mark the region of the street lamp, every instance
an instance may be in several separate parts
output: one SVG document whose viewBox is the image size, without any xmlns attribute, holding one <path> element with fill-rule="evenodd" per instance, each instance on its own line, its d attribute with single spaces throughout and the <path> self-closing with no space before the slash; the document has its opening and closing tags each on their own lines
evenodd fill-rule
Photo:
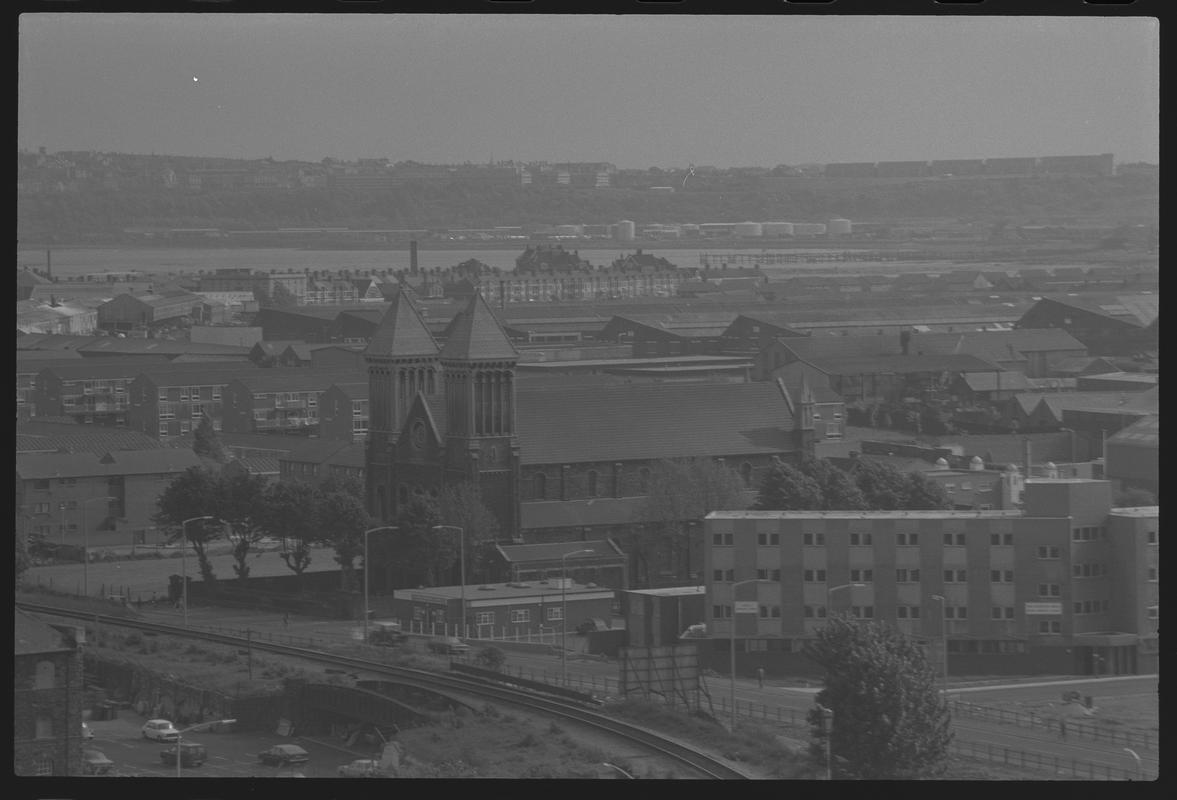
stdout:
<svg viewBox="0 0 1177 800">
<path fill-rule="evenodd" d="M 369 569 L 368 546 L 368 538 L 371 533 L 383 530 L 399 530 L 398 526 L 379 526 L 368 529 L 363 532 L 364 560 L 363 589 L 364 594 L 363 617 L 363 641 L 366 645 L 368 641 L 369 606 Z"/>
<path fill-rule="evenodd" d="M 735 599 L 737 588 L 743 585 L 759 583 L 769 583 L 773 582 L 766 579 L 747 579 L 732 584 L 731 592 L 732 608 L 730 649 L 730 687 L 731 717 L 730 728 L 734 733 L 736 721 L 736 700 L 735 687 L 736 659 L 735 655 L 736 631 L 736 615 L 741 612 L 739 604 Z M 755 614 L 757 602 L 752 600 L 753 612 Z"/>
<path fill-rule="evenodd" d="M 826 734 L 825 741 L 826 769 L 826 780 L 832 780 L 832 742 L 834 711 L 820 704 L 815 703 L 822 717 L 823 725 Z"/>
<path fill-rule="evenodd" d="M 223 719 L 199 723 L 179 731 L 176 740 L 176 778 L 182 777 L 181 773 L 182 759 L 182 737 L 184 733 L 200 730 L 217 725 L 235 723 L 237 719 Z"/>
<path fill-rule="evenodd" d="M 86 507 L 89 503 L 100 500 L 112 501 L 119 499 L 110 495 L 103 497 L 95 497 L 84 500 L 81 504 L 82 514 L 83 556 L 83 594 L 88 597 L 88 531 L 86 523 Z"/>
<path fill-rule="evenodd" d="M 866 583 L 849 583 L 835 586 L 827 589 L 827 617 L 832 616 L 832 596 L 835 592 L 843 589 L 858 588 L 862 588 L 866 586 Z"/>
<path fill-rule="evenodd" d="M 454 525 L 441 524 L 433 526 L 434 530 L 450 529 L 458 531 L 460 546 L 460 564 L 461 598 L 460 602 L 461 612 L 460 616 L 461 628 L 460 636 L 465 634 L 466 620 L 466 586 L 465 563 L 464 549 L 465 531 L 462 527 Z"/>
<path fill-rule="evenodd" d="M 943 658 L 943 671 L 944 691 L 945 697 L 947 697 L 948 687 L 948 660 L 947 637 L 946 598 L 942 595 L 936 594 L 931 596 L 931 599 L 939 601 L 941 608 L 941 627 Z"/>
<path fill-rule="evenodd" d="M 186 551 L 188 544 L 187 525 L 191 522 L 205 520 L 213 520 L 217 517 L 210 515 L 203 515 L 183 520 L 181 524 L 183 541 L 181 551 L 182 559 L 182 600 L 183 622 L 184 627 L 188 627 L 188 604 L 187 599 L 188 593 L 187 586 L 186 563 Z"/>
<path fill-rule="evenodd" d="M 566 553 L 561 556 L 561 666 L 562 685 L 567 685 L 566 658 L 566 632 L 567 628 L 566 607 L 566 561 L 568 557 L 587 554 L 592 555 L 596 551 L 589 549 L 582 549 Z"/>
<path fill-rule="evenodd" d="M 1137 779 L 1143 781 L 1143 765 L 1142 760 L 1138 753 L 1132 749 L 1126 747 L 1122 749 L 1133 758 L 1136 763 L 1137 771 Z"/>
</svg>

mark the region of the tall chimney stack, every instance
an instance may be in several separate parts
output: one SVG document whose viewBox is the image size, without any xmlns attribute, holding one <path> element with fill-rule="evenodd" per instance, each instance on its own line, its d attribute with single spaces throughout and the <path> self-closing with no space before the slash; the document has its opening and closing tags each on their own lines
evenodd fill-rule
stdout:
<svg viewBox="0 0 1177 800">
<path fill-rule="evenodd" d="M 410 240 L 410 274 L 414 276 L 418 275 L 418 242 L 415 240 Z"/>
</svg>

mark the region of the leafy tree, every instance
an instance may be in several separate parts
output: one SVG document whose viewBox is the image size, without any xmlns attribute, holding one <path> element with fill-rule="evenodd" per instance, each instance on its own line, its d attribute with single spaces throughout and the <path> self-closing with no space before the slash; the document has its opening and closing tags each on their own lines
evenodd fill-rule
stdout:
<svg viewBox="0 0 1177 800">
<path fill-rule="evenodd" d="M 182 526 L 184 520 L 207 515 L 217 516 L 219 476 L 211 471 L 202 467 L 191 467 L 178 476 L 166 487 L 157 500 L 158 511 L 151 519 L 168 532 L 170 540 L 184 539 L 191 544 L 197 556 L 202 579 L 207 582 L 215 581 L 216 577 L 206 551 L 207 545 L 224 535 L 222 526 L 215 520 L 203 520 Z"/>
<path fill-rule="evenodd" d="M 341 565 L 342 590 L 354 591 L 358 588 L 355 572 L 355 559 L 363 553 L 363 532 L 379 524 L 368 515 L 362 499 L 349 489 L 347 485 L 334 482 L 325 482 L 320 486 L 317 523 L 323 541 L 329 543 L 335 551 L 334 560 Z"/>
<path fill-rule="evenodd" d="M 230 459 L 229 453 L 223 444 L 209 416 L 204 414 L 194 432 L 193 451 L 199 456 L 211 458 L 219 463 L 227 463 Z"/>
<path fill-rule="evenodd" d="M 692 575 L 692 551 L 698 552 L 702 546 L 700 520 L 714 510 L 739 510 L 748 506 L 743 480 L 735 470 L 710 457 L 662 460 L 651 471 L 647 495 L 635 511 L 635 519 L 643 524 L 633 538 L 632 543 L 645 574 L 646 585 L 650 585 L 651 566 L 661 553 L 669 555 L 681 580 L 690 580 Z M 701 559 L 696 566 L 701 569 Z"/>
<path fill-rule="evenodd" d="M 391 565 L 400 585 L 437 585 L 439 578 L 451 569 L 459 550 L 458 533 L 448 530 L 434 530 L 434 526 L 440 524 L 440 515 L 436 504 L 425 496 L 414 496 L 400 512 L 395 523 L 399 529 L 396 536 L 386 539 L 382 552 L 386 558 L 385 563 Z"/>
<path fill-rule="evenodd" d="M 928 479 L 923 473 L 913 471 L 904 476 L 905 498 L 903 508 L 910 510 L 923 510 L 952 509 L 953 505 L 943 486 Z"/>
<path fill-rule="evenodd" d="M 763 478 L 754 507 L 759 510 L 819 510 L 823 508 L 824 502 L 820 486 L 815 480 L 791 465 L 778 461 Z"/>
<path fill-rule="evenodd" d="M 257 303 L 259 308 L 270 307 L 274 305 L 273 299 L 264 284 L 259 283 L 254 285 L 252 290 L 254 298 Z"/>
<path fill-rule="evenodd" d="M 267 482 L 263 476 L 239 474 L 231 476 L 220 476 L 217 487 L 217 516 L 227 525 L 227 536 L 232 546 L 232 554 L 235 561 L 233 568 L 239 580 L 243 581 L 247 579 L 250 571 L 247 560 L 254 546 L 266 533 L 267 505 L 265 501 Z"/>
<path fill-rule="evenodd" d="M 482 501 L 481 494 L 477 486 L 467 481 L 447 488 L 441 493 L 438 504 L 439 516 L 442 524 L 457 526 L 463 530 L 465 538 L 465 573 L 468 579 L 475 573 L 472 569 L 476 564 L 478 574 L 485 580 L 489 565 L 486 552 L 488 545 L 498 538 L 499 528 L 497 519 Z M 459 545 L 459 559 L 462 553 L 463 546 Z M 462 573 L 459 568 L 459 580 Z"/>
<path fill-rule="evenodd" d="M 822 494 L 822 510 L 861 510 L 867 507 L 865 497 L 850 476 L 844 471 L 831 464 L 827 459 L 805 458 L 802 463 L 800 469 L 803 474 L 811 478 L 818 486 Z"/>
<path fill-rule="evenodd" d="M 888 465 L 867 459 L 860 459 L 854 469 L 855 482 L 864 496 L 868 508 L 878 510 L 896 510 L 904 508 L 908 493 L 908 487 L 902 474 Z"/>
<path fill-rule="evenodd" d="M 916 643 L 887 624 L 855 622 L 844 617 L 835 617 L 817 631 L 815 639 L 808 645 L 805 653 L 825 670 L 824 688 L 815 697 L 817 705 L 833 710 L 832 731 L 824 731 L 821 709 L 814 707 L 807 717 L 814 729 L 813 756 L 823 758 L 828 735 L 835 778 L 862 779 L 921 779 L 942 776 L 952 737 L 948 708 L 935 687 L 935 672 Z"/>
<path fill-rule="evenodd" d="M 15 541 L 15 557 L 14 562 L 16 583 L 17 581 L 18 585 L 22 577 L 31 565 L 30 554 L 29 556 L 27 538 L 25 532 L 18 527 L 15 531 L 14 539 Z"/>
<path fill-rule="evenodd" d="M 1113 503 L 1114 507 L 1124 508 L 1142 506 L 1153 506 L 1158 504 L 1157 497 L 1152 493 L 1146 490 L 1138 488 L 1128 488 L 1116 494 Z"/>
<path fill-rule="evenodd" d="M 262 518 L 262 528 L 268 536 L 282 539 L 284 546 L 280 554 L 289 569 L 301 577 L 312 561 L 310 548 L 320 537 L 317 521 L 320 498 L 316 488 L 308 484 L 299 482 L 291 483 L 279 482 L 269 486 L 264 495 L 265 512 Z"/>
<path fill-rule="evenodd" d="M 290 308 L 298 305 L 298 299 L 283 283 L 275 283 L 273 287 L 272 298 L 272 305 L 279 308 Z"/>
</svg>

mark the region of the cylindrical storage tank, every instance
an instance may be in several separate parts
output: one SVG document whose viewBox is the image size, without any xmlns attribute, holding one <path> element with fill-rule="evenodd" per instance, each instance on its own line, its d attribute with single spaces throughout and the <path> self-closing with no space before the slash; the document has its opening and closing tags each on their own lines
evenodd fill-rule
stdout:
<svg viewBox="0 0 1177 800">
<path fill-rule="evenodd" d="M 759 237 L 763 235 L 761 223 L 748 221 L 737 223 L 733 226 L 733 234 L 738 237 L 744 238 L 751 237 Z"/>
<path fill-rule="evenodd" d="M 849 235 L 852 230 L 852 224 L 849 219 L 841 218 L 830 219 L 827 226 L 827 234 L 831 236 L 842 236 Z"/>
<path fill-rule="evenodd" d="M 764 236 L 792 236 L 794 233 L 794 227 L 792 222 L 775 221 L 777 222 L 762 222 L 762 231 Z"/>
<path fill-rule="evenodd" d="M 622 241 L 632 241 L 635 237 L 635 222 L 627 220 L 620 220 L 615 227 L 615 238 Z"/>
</svg>

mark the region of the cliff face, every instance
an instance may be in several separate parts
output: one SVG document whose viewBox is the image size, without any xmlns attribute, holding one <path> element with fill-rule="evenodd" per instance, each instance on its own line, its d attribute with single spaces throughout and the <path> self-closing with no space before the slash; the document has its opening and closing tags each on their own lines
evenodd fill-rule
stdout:
<svg viewBox="0 0 1177 800">
<path fill-rule="evenodd" d="M 263 230 L 282 227 L 435 228 L 547 225 L 572 222 L 598 225 L 628 218 L 642 223 L 760 220 L 827 220 L 832 217 L 891 223 L 913 218 L 949 218 L 1024 224 L 1094 222 L 1155 225 L 1160 213 L 1157 179 L 1143 174 L 1111 177 L 965 178 L 898 181 L 806 178 L 749 183 L 736 190 L 689 190 L 668 194 L 621 188 L 583 189 L 562 187 L 446 186 L 403 186 L 391 191 L 366 193 L 338 192 L 320 188 L 190 192 L 178 189 L 107 190 L 93 189 L 18 194 L 18 237 L 22 243 L 45 242 L 88 244 L 128 241 L 127 228 L 193 228 Z"/>
</svg>

